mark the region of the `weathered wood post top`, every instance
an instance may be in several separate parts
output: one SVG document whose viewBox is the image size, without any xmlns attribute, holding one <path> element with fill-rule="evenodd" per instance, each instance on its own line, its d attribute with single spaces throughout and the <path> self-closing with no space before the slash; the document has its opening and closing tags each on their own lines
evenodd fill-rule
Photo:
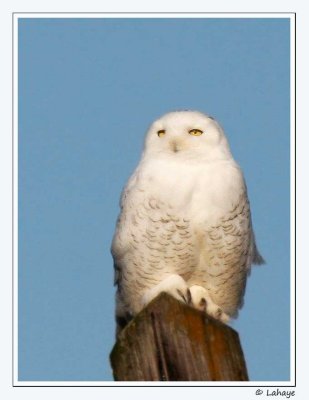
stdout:
<svg viewBox="0 0 309 400">
<path fill-rule="evenodd" d="M 182 303 L 165 293 L 161 293 L 126 326 L 120 334 L 110 356 L 115 381 L 248 381 L 248 376 L 245 361 L 238 334 L 234 329 L 193 308 Z"/>
</svg>

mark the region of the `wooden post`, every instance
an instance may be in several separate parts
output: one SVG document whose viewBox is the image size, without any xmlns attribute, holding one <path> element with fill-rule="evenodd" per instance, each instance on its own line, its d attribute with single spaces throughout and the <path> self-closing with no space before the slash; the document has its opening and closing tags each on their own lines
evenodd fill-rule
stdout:
<svg viewBox="0 0 309 400">
<path fill-rule="evenodd" d="M 120 381 L 247 381 L 248 377 L 244 357 L 237 332 L 230 327 L 197 310 L 182 303 L 165 293 L 161 293 L 126 326 L 120 334 L 118 340 L 111 353 L 110 358 L 115 380 Z"/>
</svg>

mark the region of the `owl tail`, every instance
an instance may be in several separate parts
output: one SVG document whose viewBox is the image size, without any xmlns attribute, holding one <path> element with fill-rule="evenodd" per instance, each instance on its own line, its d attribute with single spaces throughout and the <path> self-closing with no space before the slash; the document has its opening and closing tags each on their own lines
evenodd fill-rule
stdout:
<svg viewBox="0 0 309 400">
<path fill-rule="evenodd" d="M 252 263 L 256 265 L 260 265 L 265 264 L 265 260 L 264 259 L 259 252 L 256 244 L 254 232 L 253 233 L 253 242 Z"/>
<path fill-rule="evenodd" d="M 260 265 L 265 264 L 265 260 L 264 259 L 260 254 L 256 248 L 256 251 L 254 255 L 253 262 L 253 264 Z"/>
<path fill-rule="evenodd" d="M 264 259 L 259 252 L 255 243 L 254 241 L 253 255 L 252 262 L 252 263 L 256 265 L 260 265 L 265 264 L 265 260 Z"/>
</svg>

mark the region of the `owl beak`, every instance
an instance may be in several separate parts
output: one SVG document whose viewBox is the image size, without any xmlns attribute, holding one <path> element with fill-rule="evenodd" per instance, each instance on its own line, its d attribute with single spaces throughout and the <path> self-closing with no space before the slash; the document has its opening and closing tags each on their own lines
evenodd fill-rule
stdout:
<svg viewBox="0 0 309 400">
<path fill-rule="evenodd" d="M 176 141 L 172 141 L 171 144 L 172 151 L 176 153 L 180 150 L 178 145 Z"/>
</svg>

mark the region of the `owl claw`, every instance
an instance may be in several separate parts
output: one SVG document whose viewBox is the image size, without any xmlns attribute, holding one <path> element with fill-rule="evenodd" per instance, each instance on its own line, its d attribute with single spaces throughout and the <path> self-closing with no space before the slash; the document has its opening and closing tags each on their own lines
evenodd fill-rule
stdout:
<svg viewBox="0 0 309 400">
<path fill-rule="evenodd" d="M 192 306 L 197 309 L 206 313 L 214 318 L 223 322 L 228 322 L 229 318 L 227 314 L 225 314 L 221 308 L 213 302 L 207 290 L 203 287 L 197 285 L 193 285 L 190 289 L 191 294 L 192 298 Z"/>
<path fill-rule="evenodd" d="M 202 311 L 206 312 L 207 308 L 207 302 L 205 298 L 201 298 L 201 299 L 199 303 L 199 309 L 203 310 Z"/>
<path fill-rule="evenodd" d="M 178 289 L 177 290 L 178 295 L 182 298 L 185 303 L 189 302 L 188 301 L 188 300 L 184 294 Z"/>
<path fill-rule="evenodd" d="M 192 303 L 192 299 L 190 290 L 191 289 L 187 288 L 184 298 L 186 304 L 190 305 Z"/>
<path fill-rule="evenodd" d="M 188 305 L 192 304 L 192 298 L 191 293 L 189 287 L 187 290 L 187 304 L 190 304 Z"/>
<path fill-rule="evenodd" d="M 189 304 L 191 296 L 190 290 L 189 290 L 185 281 L 180 276 L 175 274 L 176 275 L 171 275 L 162 281 L 156 286 L 145 292 L 142 298 L 141 303 L 142 301 L 142 307 L 146 305 L 158 295 L 163 292 L 165 292 L 176 298 L 178 300 L 187 304 Z"/>
</svg>

